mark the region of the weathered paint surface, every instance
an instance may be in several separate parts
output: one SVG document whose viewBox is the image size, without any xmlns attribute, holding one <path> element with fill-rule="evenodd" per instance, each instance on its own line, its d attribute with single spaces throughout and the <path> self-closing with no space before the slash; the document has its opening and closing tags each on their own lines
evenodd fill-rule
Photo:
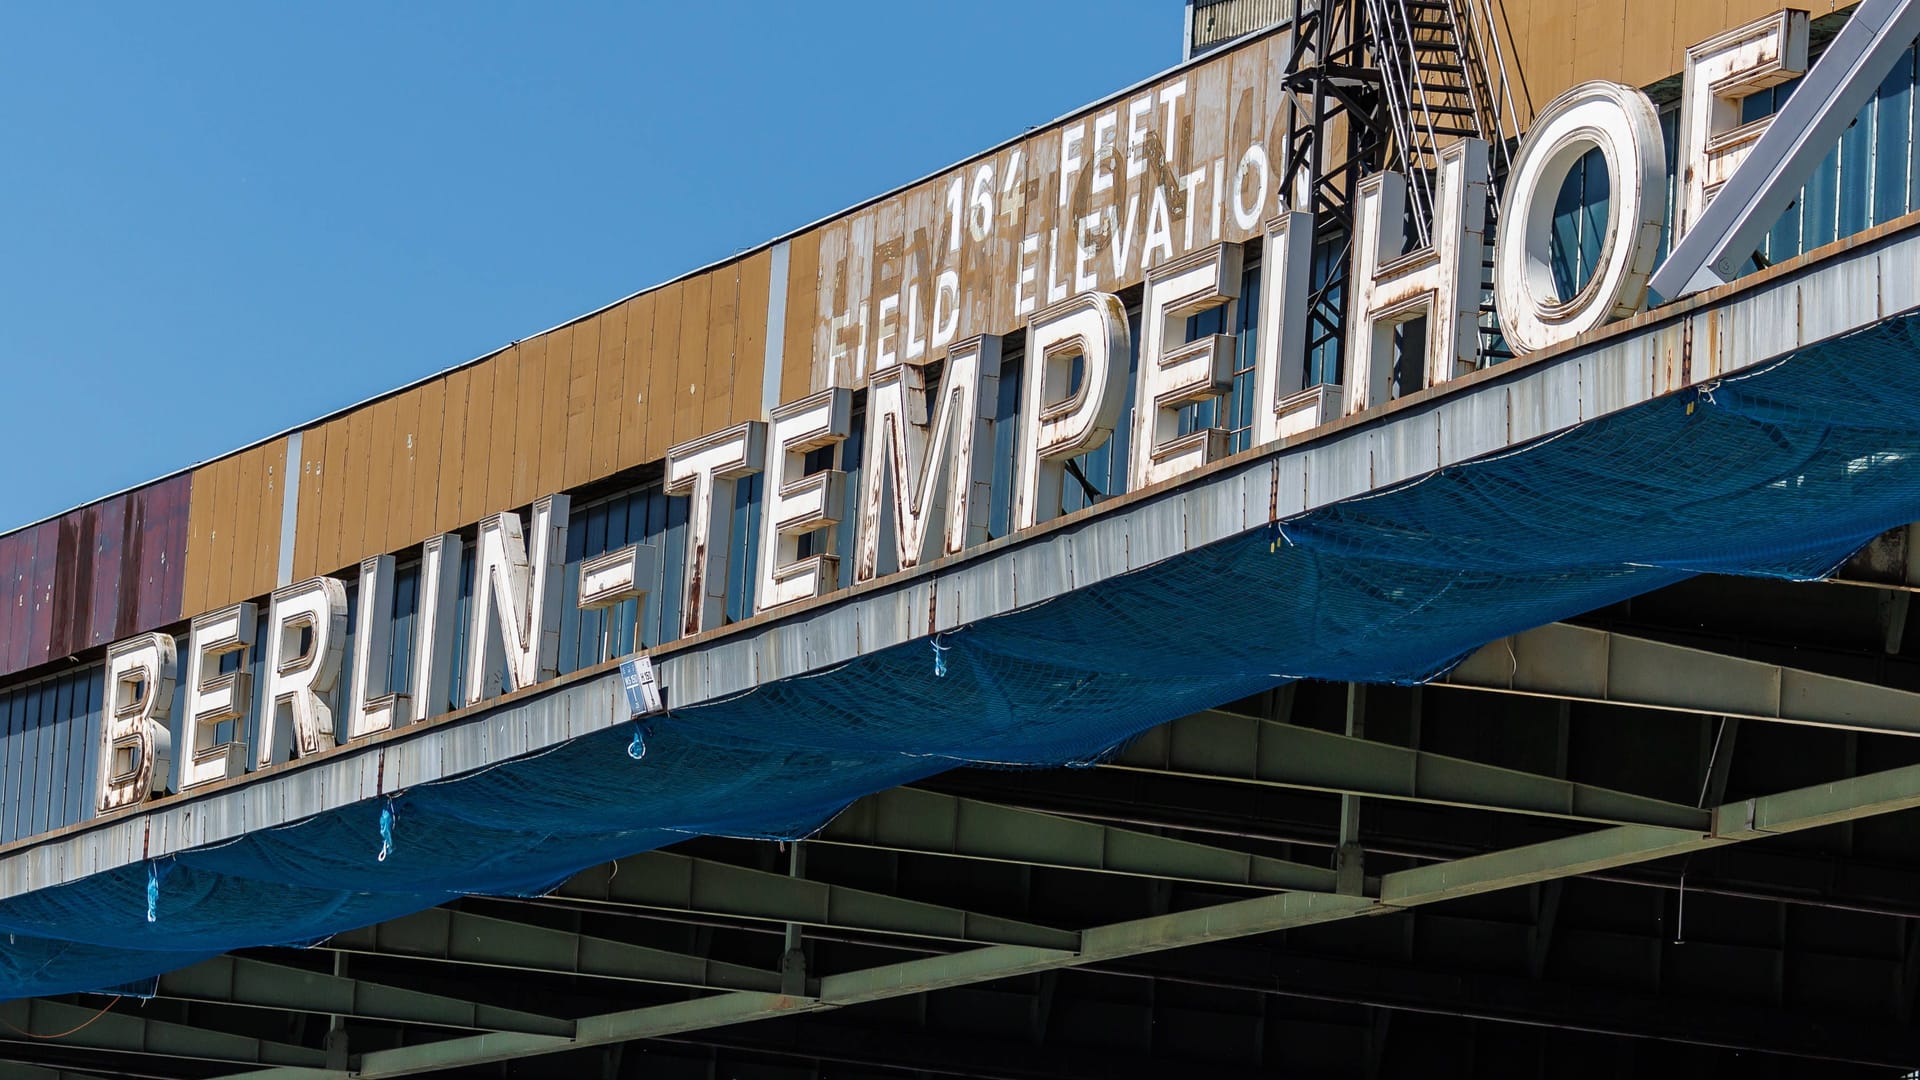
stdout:
<svg viewBox="0 0 1920 1080">
<path fill-rule="evenodd" d="M 0 676 L 35 668 L 181 618 L 190 505 L 195 474 L 183 474 L 81 508 L 0 537 Z"/>
</svg>

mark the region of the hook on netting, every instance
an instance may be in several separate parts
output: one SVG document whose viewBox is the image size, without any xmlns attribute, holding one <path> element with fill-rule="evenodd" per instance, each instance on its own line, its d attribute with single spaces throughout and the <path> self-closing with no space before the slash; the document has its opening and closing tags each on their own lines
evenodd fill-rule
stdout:
<svg viewBox="0 0 1920 1080">
<path fill-rule="evenodd" d="M 626 751 L 628 756 L 635 761 L 643 760 L 647 753 L 647 730 L 645 724 L 636 724 L 632 739 Z"/>
<path fill-rule="evenodd" d="M 1269 522 L 1265 528 L 1266 537 L 1269 542 L 1269 554 L 1277 553 L 1283 537 L 1279 522 L 1275 520 Z"/>
<path fill-rule="evenodd" d="M 385 862 L 394 849 L 393 830 L 396 813 L 394 796 L 388 796 L 382 809 L 379 820 L 379 832 L 381 839 L 381 845 L 376 861 Z"/>
<path fill-rule="evenodd" d="M 159 895 L 160 878 L 157 860 L 148 862 L 148 877 L 146 889 L 146 921 L 151 924 L 157 922 L 157 907 Z"/>
<path fill-rule="evenodd" d="M 943 678 L 947 675 L 947 661 L 945 655 L 952 647 L 941 645 L 940 640 L 941 635 L 937 634 L 929 641 L 933 651 L 933 669 L 936 677 Z"/>
</svg>

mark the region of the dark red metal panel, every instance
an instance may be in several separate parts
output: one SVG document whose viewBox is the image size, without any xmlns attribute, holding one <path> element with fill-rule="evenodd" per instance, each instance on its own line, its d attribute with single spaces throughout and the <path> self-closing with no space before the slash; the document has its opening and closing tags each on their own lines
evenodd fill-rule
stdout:
<svg viewBox="0 0 1920 1080">
<path fill-rule="evenodd" d="M 22 545 L 30 542 L 30 530 L 24 530 L 0 537 L 0 668 L 8 672 L 15 670 L 14 659 L 15 653 L 24 653 L 27 626 L 24 614 L 24 597 L 19 590 L 16 578 Z"/>
<path fill-rule="evenodd" d="M 180 621 L 191 477 L 182 474 L 0 538 L 0 677 Z"/>
<path fill-rule="evenodd" d="M 30 580 L 30 630 L 27 666 L 37 666 L 51 659 L 50 646 L 56 607 L 55 593 L 60 567 L 59 549 L 60 523 L 57 519 L 41 523 L 33 531 L 36 536 L 36 553 Z"/>
<path fill-rule="evenodd" d="M 94 526 L 94 568 L 85 644 L 89 646 L 102 646 L 117 640 L 120 585 L 125 538 L 124 533 L 131 496 L 127 495 L 107 501 L 99 506 Z"/>
<path fill-rule="evenodd" d="M 94 536 L 101 503 L 65 514 L 58 522 L 58 560 L 55 571 L 53 616 L 48 651 L 50 657 L 58 658 L 76 654 L 87 646 L 94 573 Z"/>
</svg>

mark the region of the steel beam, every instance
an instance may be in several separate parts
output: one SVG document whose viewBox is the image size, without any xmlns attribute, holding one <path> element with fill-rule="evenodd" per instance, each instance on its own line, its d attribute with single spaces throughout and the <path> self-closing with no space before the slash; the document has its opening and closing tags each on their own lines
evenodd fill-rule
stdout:
<svg viewBox="0 0 1920 1080">
<path fill-rule="evenodd" d="M 346 1080 L 409 1075 L 878 1000 L 1060 968 L 1123 959 L 1176 948 L 1369 915 L 1594 872 L 1767 836 L 1799 831 L 1920 806 L 1920 764 L 1720 806 L 1713 811 L 1710 830 L 1691 830 L 1639 825 L 1618 826 L 1513 849 L 1383 875 L 1378 898 L 1324 893 L 1283 893 L 1083 930 L 1079 950 L 999 945 L 822 977 L 817 996 L 733 993 L 581 1020 L 576 1039 L 526 1035 L 483 1035 L 366 1054 L 358 1071 L 280 1073 L 281 1080 Z"/>
<path fill-rule="evenodd" d="M 346 952 L 437 960 L 499 968 L 569 974 L 698 988 L 773 992 L 779 989 L 779 972 L 718 961 L 443 907 L 430 909 L 372 926 L 335 935 L 323 947 Z"/>
<path fill-rule="evenodd" d="M 1489 643 L 1435 683 L 1437 685 L 1882 733 L 1920 735 L 1920 694 L 1591 628 L 1555 623 Z"/>
<path fill-rule="evenodd" d="M 105 1080 L 94 1074 L 46 1067 L 0 1058 L 0 1072 L 12 1080 Z"/>
<path fill-rule="evenodd" d="M 828 825 L 814 841 L 1221 885 L 1274 889 L 1332 890 L 1336 879 L 1332 870 L 1028 810 L 908 788 L 897 788 L 862 799 Z"/>
<path fill-rule="evenodd" d="M 1706 829 L 1710 815 L 1706 810 L 1645 796 L 1329 732 L 1209 709 L 1140 735 L 1108 768 L 1483 809 L 1610 824 L 1634 824 Z"/>
<path fill-rule="evenodd" d="M 566 1036 L 574 1033 L 572 1021 L 512 1009 L 242 957 L 226 955 L 161 976 L 157 994 L 163 997 L 479 1030 L 511 1031 Z"/>
<path fill-rule="evenodd" d="M 591 868 L 566 881 L 553 895 L 565 899 L 670 912 L 711 914 L 828 929 L 904 935 L 973 944 L 1002 944 L 1076 948 L 1078 933 L 969 911 L 663 851 L 654 851 Z"/>
<path fill-rule="evenodd" d="M 39 998 L 0 1002 L 0 1042 L 38 1046 L 155 1055 L 237 1065 L 318 1066 L 326 1062 L 323 1050 L 200 1028 L 188 1024 L 148 1019 L 124 1012 L 74 1005 Z"/>
</svg>

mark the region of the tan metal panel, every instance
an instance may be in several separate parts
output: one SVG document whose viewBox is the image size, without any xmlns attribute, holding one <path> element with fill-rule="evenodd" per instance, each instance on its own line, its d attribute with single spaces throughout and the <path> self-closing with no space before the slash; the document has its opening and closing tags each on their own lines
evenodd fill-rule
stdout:
<svg viewBox="0 0 1920 1080">
<path fill-rule="evenodd" d="M 447 377 L 440 377 L 421 386 L 417 414 L 417 428 L 411 463 L 409 486 L 412 500 L 405 533 L 401 541 L 403 545 L 417 544 L 434 533 L 440 493 L 441 452 L 446 424 Z M 409 510 L 397 506 L 396 511 Z"/>
<path fill-rule="evenodd" d="M 740 261 L 739 270 L 738 306 L 735 321 L 733 391 L 730 413 L 715 425 L 715 429 L 746 421 L 760 418 L 762 387 L 765 372 L 767 323 L 772 257 L 771 249 L 764 249 Z"/>
<path fill-rule="evenodd" d="M 490 360 L 493 376 L 491 413 L 481 434 L 481 444 L 488 449 L 487 486 L 479 499 L 479 510 L 468 519 L 473 521 L 513 506 L 516 447 L 516 435 L 521 418 L 522 384 L 527 343 L 523 341 Z M 469 439 L 475 434 L 470 422 Z"/>
<path fill-rule="evenodd" d="M 1037 133 L 1025 142 L 1024 151 L 1028 166 L 1027 188 L 1020 234 L 1037 237 L 1038 249 L 1032 258 L 1035 268 L 1034 280 L 1028 288 L 1035 310 L 1046 307 L 1057 286 L 1070 294 L 1074 269 L 1074 230 L 1067 225 L 1068 215 L 1060 210 L 1059 171 L 1060 144 L 1058 130 Z M 909 200 L 909 233 L 918 230 L 914 220 L 920 213 L 919 207 Z"/>
<path fill-rule="evenodd" d="M 226 581 L 210 591 L 205 607 L 209 609 L 221 607 L 270 589 L 260 589 L 256 578 L 259 563 L 260 507 L 264 497 L 263 448 L 255 447 L 236 456 L 232 476 L 235 481 L 229 562 Z M 200 609 L 193 609 L 188 616 L 200 613 Z"/>
<path fill-rule="evenodd" d="M 327 478 L 324 467 L 327 457 L 328 438 L 331 425 L 321 424 L 305 430 L 302 435 L 300 487 L 296 511 L 292 576 L 296 581 L 317 574 L 322 495 Z"/>
<path fill-rule="evenodd" d="M 355 565 L 370 554 L 385 553 L 386 522 L 390 515 L 393 458 L 399 438 L 396 429 L 398 395 L 375 402 L 368 410 L 369 426 L 364 478 L 347 502 L 343 520 L 343 539 L 339 567 Z M 348 471 L 358 479 L 359 475 L 350 464 Z M 354 453 L 350 447 L 350 463 Z"/>
<path fill-rule="evenodd" d="M 1551 93 L 1542 94 L 1535 84 L 1535 67 L 1531 53 L 1529 32 L 1533 0 L 1504 0 L 1491 6 L 1500 37 L 1499 45 L 1506 62 L 1509 79 L 1509 88 L 1518 114 L 1514 121 L 1522 127 L 1531 122 L 1533 114 L 1552 97 Z"/>
<path fill-rule="evenodd" d="M 596 388 L 599 380 L 601 338 L 608 314 L 603 313 L 581 321 L 576 325 L 567 365 L 566 414 L 558 485 L 550 490 L 572 488 L 604 474 L 597 474 L 594 469 L 595 451 Z"/>
<path fill-rule="evenodd" d="M 1562 0 L 1535 3 L 1530 15 L 1528 29 L 1528 52 L 1532 59 L 1528 66 L 1529 74 L 1536 82 L 1554 88 L 1541 99 L 1542 104 L 1573 84 L 1574 58 L 1578 48 L 1573 36 L 1573 15 L 1571 7 Z M 1719 0 L 1699 0 L 1703 6 L 1718 6 Z M 1697 0 L 1686 0 L 1690 5 Z"/>
<path fill-rule="evenodd" d="M 496 418 L 495 387 L 498 373 L 512 350 L 506 350 L 468 369 L 467 404 L 463 426 L 463 446 L 458 474 L 458 513 L 450 517 L 441 515 L 442 531 L 480 520 L 490 502 L 490 478 L 493 443 L 491 433 Z"/>
<path fill-rule="evenodd" d="M 365 409 L 329 424 L 325 470 L 327 476 L 317 526 L 318 539 L 313 574 L 330 574 L 342 566 L 342 524 L 346 502 L 364 492 L 364 478 L 353 477 L 348 467 L 349 446 L 357 439 L 365 442 Z M 355 417 L 362 417 L 356 425 Z"/>
<path fill-rule="evenodd" d="M 847 266 L 851 218 L 842 218 L 823 226 L 819 232 L 817 304 L 809 314 L 809 322 L 814 326 L 807 394 L 832 386 L 834 377 L 834 356 L 841 333 L 834 320 L 843 314 L 857 313 L 858 304 L 849 291 Z M 850 342 L 846 346 L 849 353 L 856 343 Z"/>
<path fill-rule="evenodd" d="M 779 398 L 781 403 L 791 402 L 806 396 L 811 387 L 816 360 L 816 347 L 819 313 L 824 306 L 821 294 L 821 240 L 824 230 L 816 229 L 796 237 L 790 242 L 786 288 L 785 334 L 782 349 L 782 362 Z"/>
<path fill-rule="evenodd" d="M 677 385 L 679 375 L 678 366 L 686 282 L 677 282 L 656 291 L 651 334 L 647 357 L 648 389 L 645 405 L 647 426 L 641 461 L 659 460 L 674 442 L 674 415 L 679 398 L 685 395 L 685 385 Z"/>
<path fill-rule="evenodd" d="M 565 469 L 567 425 L 573 344 L 581 324 L 576 323 L 559 328 L 543 336 L 546 342 L 539 430 L 539 453 L 537 467 L 530 468 L 530 480 L 523 499 L 516 498 L 516 504 L 529 504 L 536 499 L 559 490 Z"/>
<path fill-rule="evenodd" d="M 732 409 L 732 400 L 736 387 L 734 345 L 739 302 L 739 265 L 737 261 L 707 274 L 711 282 L 705 370 L 697 435 L 725 428 Z M 757 397 L 757 383 L 751 390 Z"/>
<path fill-rule="evenodd" d="M 892 353 L 896 364 L 901 354 L 901 319 L 897 306 L 902 287 L 905 235 L 906 196 L 897 195 L 878 204 L 874 209 L 872 238 L 869 263 L 870 280 L 867 296 L 869 309 L 865 376 L 879 369 L 881 348 L 885 345 Z M 886 316 L 883 324 L 883 302 L 886 306 Z"/>
<path fill-rule="evenodd" d="M 1576 44 L 1571 81 L 1575 83 L 1592 79 L 1620 80 L 1624 71 L 1625 5 L 1622 0 L 1576 0 L 1574 7 L 1574 40 Z"/>
<path fill-rule="evenodd" d="M 659 448 L 663 456 L 667 448 L 693 439 L 704 433 L 702 422 L 704 397 L 710 392 L 707 382 L 707 346 L 712 287 L 711 274 L 697 274 L 682 283 L 680 329 L 677 347 L 670 356 L 675 378 L 672 388 L 671 434 L 666 445 Z M 660 359 L 665 362 L 669 357 L 664 353 Z"/>
<path fill-rule="evenodd" d="M 1236 196 L 1246 205 L 1252 206 L 1259 200 L 1258 175 L 1251 170 L 1244 174 L 1239 169 L 1241 157 L 1251 146 L 1267 147 L 1270 112 L 1266 102 L 1267 82 L 1267 50 L 1255 48 L 1238 51 L 1231 56 L 1229 84 L 1228 147 L 1234 158 L 1226 163 L 1225 193 L 1231 211 Z M 1260 203 L 1258 216 L 1260 223 L 1284 208 L 1277 178 L 1278 168 L 1269 156 L 1268 180 L 1264 203 Z M 1251 239 L 1264 225 L 1243 229 L 1230 211 L 1227 218 L 1230 238 L 1239 241 Z"/>
<path fill-rule="evenodd" d="M 547 432 L 562 427 L 564 419 L 564 386 L 558 400 L 552 401 L 550 420 L 548 395 L 550 370 L 556 359 L 564 375 L 567 362 L 567 343 L 554 332 L 523 341 L 517 351 L 518 399 L 516 424 L 510 432 L 502 433 L 513 446 L 512 481 L 502 508 L 529 505 L 544 492 L 539 487 L 541 464 L 547 453 Z"/>
<path fill-rule="evenodd" d="M 626 386 L 627 322 L 638 300 L 630 298 L 601 314 L 597 356 L 593 364 L 595 381 L 592 426 L 592 448 L 587 460 L 589 473 L 597 478 L 611 475 L 622 467 L 620 453 L 623 424 L 633 422 L 638 415 L 633 394 Z"/>
<path fill-rule="evenodd" d="M 421 414 L 422 387 L 415 387 L 393 398 L 393 432 L 388 470 L 386 502 L 369 507 L 369 538 L 360 557 L 393 552 L 404 547 L 412 541 L 412 520 L 415 496 L 415 475 Z M 370 538 L 377 532 L 378 542 Z"/>
<path fill-rule="evenodd" d="M 463 516 L 463 493 L 474 465 L 468 440 L 469 408 L 472 380 L 480 365 L 450 372 L 444 380 L 443 409 L 435 504 L 430 524 L 420 534 L 421 539 L 453 530 L 469 520 Z"/>
<path fill-rule="evenodd" d="M 1176 213 L 1171 254 L 1164 245 L 1151 244 L 1154 210 L 1143 205 L 1142 261 L 1139 265 L 1140 274 L 1198 247 L 1225 239 L 1224 231 L 1231 226 L 1231 215 L 1227 212 L 1225 188 L 1230 169 L 1238 163 L 1238 153 L 1230 155 L 1228 142 L 1232 56 L 1226 54 L 1190 72 L 1185 98 L 1192 121 L 1190 142 L 1184 140 L 1178 149 L 1183 166 L 1176 169 L 1175 188 L 1165 193 L 1183 213 Z M 1151 171 L 1140 179 L 1149 182 L 1142 200 L 1156 198 Z"/>
<path fill-rule="evenodd" d="M 218 493 L 221 462 L 215 461 L 198 467 L 194 471 L 190 494 L 185 567 L 182 584 L 182 610 L 197 612 L 203 610 L 205 598 L 210 591 L 208 584 L 215 564 L 210 538 L 218 522 Z"/>
<path fill-rule="evenodd" d="M 238 600 L 246 600 L 272 592 L 280 573 L 280 544 L 285 541 L 279 533 L 286 502 L 286 435 L 259 448 L 259 507 L 253 530 L 253 578 L 245 590 L 239 590 Z"/>
<path fill-rule="evenodd" d="M 1581 22 L 1595 21 L 1611 12 L 1620 19 L 1622 42 L 1619 73 L 1609 77 L 1632 86 L 1646 86 L 1675 73 L 1675 4 L 1669 0 L 1592 0 L 1590 12 L 1583 12 Z"/>
<path fill-rule="evenodd" d="M 655 389 L 652 380 L 653 340 L 658 294 L 651 292 L 634 298 L 624 305 L 627 309 L 622 374 L 625 398 L 621 404 L 617 468 L 628 468 L 649 460 L 645 454 L 649 445 L 648 424 L 654 411 Z"/>
</svg>

